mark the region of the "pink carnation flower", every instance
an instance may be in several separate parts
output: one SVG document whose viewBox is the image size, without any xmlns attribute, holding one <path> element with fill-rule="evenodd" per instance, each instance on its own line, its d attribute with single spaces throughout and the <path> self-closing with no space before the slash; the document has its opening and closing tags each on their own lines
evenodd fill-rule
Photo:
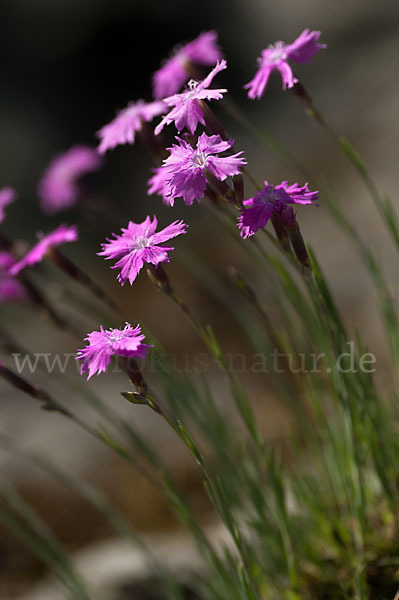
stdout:
<svg viewBox="0 0 399 600">
<path fill-rule="evenodd" d="M 75 146 L 68 151 L 57 156 L 50 164 L 46 170 L 38 186 L 38 192 L 41 202 L 41 207 L 44 213 L 49 214 L 54 214 L 59 211 L 64 210 L 74 205 L 78 199 L 80 190 L 78 180 L 85 174 L 99 169 L 102 163 L 101 159 L 93 148 L 82 146 Z"/>
<path fill-rule="evenodd" d="M 15 263 L 15 258 L 8 252 L 4 251 L 0 253 L 0 303 L 10 301 L 22 301 L 25 297 L 25 289 L 19 280 L 9 274 L 10 269 Z"/>
<path fill-rule="evenodd" d="M 295 213 L 290 204 L 314 204 L 318 197 L 318 191 L 313 192 L 309 191 L 307 183 L 302 187 L 297 184 L 289 185 L 287 181 L 280 182 L 281 184 L 274 186 L 265 181 L 265 187 L 256 194 L 255 196 L 244 201 L 244 209 L 240 211 L 240 216 L 238 219 L 238 226 L 241 231 L 241 236 L 244 238 L 251 236 L 260 228 L 264 228 L 273 214 L 282 221 L 283 225 L 290 226 L 295 222 Z"/>
<path fill-rule="evenodd" d="M 163 203 L 169 206 L 171 205 L 168 195 L 170 192 L 170 187 L 168 183 L 170 177 L 167 171 L 161 166 L 154 169 L 153 168 L 154 174 L 149 180 L 148 183 L 148 194 L 151 195 L 156 194 L 162 197 Z"/>
<path fill-rule="evenodd" d="M 163 66 L 153 74 L 153 90 L 154 98 L 158 99 L 162 99 L 175 93 L 182 87 L 190 77 L 190 64 L 197 65 L 207 65 L 212 66 L 223 57 L 221 50 L 218 45 L 217 40 L 217 33 L 214 31 L 202 32 L 195 40 L 179 48 L 175 49 L 173 56 L 164 62 Z"/>
<path fill-rule="evenodd" d="M 34 247 L 20 260 L 13 265 L 11 267 L 9 271 L 12 275 L 16 275 L 25 267 L 33 265 L 41 261 L 46 254 L 51 248 L 67 242 L 72 242 L 78 240 L 78 233 L 76 225 L 69 226 L 62 224 L 55 230 L 49 234 L 42 236 Z"/>
<path fill-rule="evenodd" d="M 108 259 L 119 259 L 112 268 L 121 270 L 118 276 L 118 280 L 123 286 L 127 279 L 131 285 L 145 263 L 150 263 L 156 266 L 162 262 L 170 262 L 168 252 L 173 250 L 174 248 L 170 246 L 160 246 L 159 244 L 186 232 L 186 224 L 181 221 L 175 221 L 164 229 L 156 233 L 158 222 L 154 215 L 153 222 L 149 216 L 141 223 L 134 223 L 130 221 L 126 229 L 122 228 L 122 235 L 114 235 L 114 239 L 108 239 L 106 243 L 102 244 L 102 251 L 97 254 Z"/>
<path fill-rule="evenodd" d="M 177 137 L 178 144 L 168 148 L 170 155 L 156 171 L 154 176 L 149 180 L 149 193 L 155 192 L 162 196 L 166 204 L 173 206 L 175 198 L 182 197 L 186 205 L 192 205 L 195 199 L 199 202 L 204 196 L 207 184 L 207 171 L 217 179 L 223 182 L 227 177 L 239 174 L 242 166 L 246 164 L 241 152 L 227 156 L 218 156 L 224 152 L 230 150 L 234 145 L 234 140 L 224 141 L 219 135 L 207 136 L 204 132 L 198 139 L 196 148 L 192 147 L 189 143 Z"/>
<path fill-rule="evenodd" d="M 310 31 L 306 28 L 292 44 L 287 45 L 281 41 L 277 42 L 261 52 L 261 56 L 258 60 L 259 64 L 259 68 L 255 76 L 244 88 L 249 90 L 248 97 L 253 99 L 262 97 L 270 75 L 273 70 L 278 70 L 282 76 L 283 89 L 290 88 L 299 81 L 295 77 L 287 60 L 292 60 L 299 63 L 310 62 L 311 58 L 320 50 L 326 48 L 326 44 L 317 43 L 322 32 L 318 31 Z"/>
<path fill-rule="evenodd" d="M 0 223 L 4 221 L 5 215 L 5 208 L 10 204 L 15 201 L 16 197 L 16 193 L 14 189 L 9 187 L 5 187 L 0 190 Z"/>
<path fill-rule="evenodd" d="M 226 89 L 208 89 L 214 77 L 221 71 L 227 68 L 227 61 L 221 60 L 214 68 L 203 81 L 199 82 L 192 80 L 189 81 L 187 90 L 181 93 L 165 98 L 164 102 L 173 109 L 166 115 L 162 119 L 155 129 L 155 135 L 157 135 L 163 130 L 164 126 L 174 122 L 179 133 L 185 126 L 193 135 L 197 127 L 198 123 L 205 125 L 205 119 L 199 103 L 200 100 L 220 100 L 227 91 Z"/>
<path fill-rule="evenodd" d="M 108 150 L 113 150 L 117 145 L 134 144 L 136 132 L 141 130 L 143 122 L 148 122 L 152 121 L 154 117 L 164 113 L 167 109 L 167 105 L 160 101 L 156 101 L 147 103 L 142 100 L 138 100 L 137 102 L 129 104 L 125 109 L 121 110 L 113 120 L 98 131 L 97 134 L 101 141 L 98 147 L 98 153 L 103 154 Z"/>
<path fill-rule="evenodd" d="M 77 360 L 82 361 L 81 366 L 81 374 L 88 372 L 88 380 L 94 375 L 105 371 L 109 365 L 113 355 L 118 355 L 134 359 L 138 358 L 144 359 L 148 350 L 152 346 L 142 343 L 145 338 L 138 324 L 134 329 L 128 322 L 123 329 L 112 329 L 106 330 L 101 326 L 99 331 L 93 331 L 84 339 L 89 343 L 86 347 L 77 351 Z"/>
</svg>

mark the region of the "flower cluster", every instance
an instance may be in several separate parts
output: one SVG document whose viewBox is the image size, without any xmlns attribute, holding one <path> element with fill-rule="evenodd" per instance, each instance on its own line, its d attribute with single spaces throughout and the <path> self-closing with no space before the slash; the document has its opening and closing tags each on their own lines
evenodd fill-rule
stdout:
<svg viewBox="0 0 399 600">
<path fill-rule="evenodd" d="M 88 173 L 99 169 L 102 163 L 100 158 L 94 149 L 84 146 L 75 146 L 68 151 L 57 156 L 50 164 L 46 170 L 38 186 L 38 193 L 40 198 L 42 211 L 47 214 L 54 214 L 59 211 L 69 208 L 77 202 L 80 193 L 79 180 L 82 176 Z"/>
<path fill-rule="evenodd" d="M 220 195 L 228 201 L 236 197 L 226 181 L 229 177 L 240 176 L 234 183 L 241 191 L 238 225 L 243 239 L 253 235 L 273 217 L 280 222 L 282 227 L 292 228 L 296 221 L 293 204 L 314 204 L 318 197 L 318 192 L 309 190 L 308 184 L 301 186 L 297 183 L 290 185 L 286 181 L 274 186 L 265 181 L 264 188 L 242 202 L 243 187 L 242 174 L 246 162 L 242 151 L 233 152 L 234 140 L 225 138 L 222 126 L 215 129 L 216 119 L 205 102 L 222 99 L 227 90 L 210 88 L 214 77 L 228 67 L 217 44 L 217 34 L 212 31 L 201 34 L 198 38 L 176 50 L 173 54 L 153 76 L 153 89 L 154 101 L 147 103 L 140 101 L 132 103 L 97 133 L 100 139 L 98 151 L 101 155 L 118 145 L 133 144 L 144 123 L 150 123 L 157 115 L 164 115 L 154 130 L 154 135 L 161 133 L 165 126 L 173 124 L 179 134 L 186 129 L 182 137 L 175 137 L 176 142 L 166 149 L 169 154 L 157 168 L 148 183 L 148 194 L 158 194 L 167 206 L 174 206 L 176 198 L 182 198 L 187 207 L 202 200 L 207 193 L 213 197 Z M 186 232 L 188 226 L 182 221 L 176 221 L 157 232 L 158 221 L 148 217 L 141 223 L 129 222 L 128 226 L 102 244 L 99 254 L 107 260 L 116 260 L 112 268 L 119 270 L 118 280 L 123 286 L 128 280 L 131 285 L 146 263 L 156 269 L 164 262 L 170 262 L 169 253 L 174 248 L 163 243 Z M 291 44 L 277 43 L 262 51 L 259 69 L 252 81 L 247 86 L 249 98 L 259 98 L 264 92 L 270 73 L 275 69 L 280 71 L 284 88 L 293 86 L 297 81 L 287 61 L 307 62 L 325 45 L 318 43 L 320 32 L 306 30 Z M 102 330 L 89 334 L 87 348 L 79 351 L 78 359 L 82 361 L 82 373 L 89 371 L 89 376 L 104 371 L 109 363 L 111 355 L 125 352 L 129 341 L 135 353 L 143 338 L 138 328 L 133 329 L 128 324 L 124 330 Z M 213 67 L 203 80 L 198 81 L 198 67 L 205 65 Z M 207 130 L 195 135 L 200 124 Z M 186 89 L 179 91 L 187 81 Z"/>
<path fill-rule="evenodd" d="M 223 100 L 226 88 L 211 88 L 214 78 L 228 68 L 218 44 L 216 31 L 209 31 L 201 34 L 194 40 L 174 50 L 173 54 L 153 75 L 153 100 L 132 102 L 96 133 L 100 141 L 97 150 L 84 146 L 76 146 L 55 158 L 46 170 L 38 186 L 42 210 L 48 215 L 73 206 L 79 197 L 81 176 L 100 168 L 105 153 L 119 145 L 132 144 L 139 133 L 153 154 L 164 159 L 148 182 L 148 194 L 158 194 L 166 205 L 173 206 L 177 198 L 182 198 L 187 207 L 206 198 L 216 202 L 234 203 L 233 210 L 238 207 L 239 213 L 237 225 L 243 238 L 252 236 L 272 219 L 279 241 L 288 235 L 297 258 L 306 266 L 306 250 L 297 225 L 293 205 L 315 204 L 319 193 L 308 189 L 308 185 L 290 184 L 285 181 L 278 185 L 267 183 L 254 195 L 245 199 L 244 180 L 246 162 L 242 151 L 235 152 L 234 140 L 229 138 L 209 106 L 208 101 Z M 157 231 L 158 219 L 147 216 L 143 222 L 129 221 L 128 225 L 101 245 L 99 256 L 115 262 L 111 268 L 118 270 L 117 279 L 121 285 L 133 283 L 145 264 L 152 280 L 169 295 L 173 290 L 161 265 L 170 261 L 170 252 L 175 249 L 167 242 L 187 232 L 187 225 L 180 219 Z M 278 42 L 262 51 L 256 76 L 245 86 L 251 99 L 263 96 L 271 71 L 280 71 L 284 89 L 292 87 L 297 81 L 288 61 L 309 62 L 325 45 L 319 43 L 320 32 L 305 30 L 292 44 Z M 87 373 L 89 378 L 106 370 L 113 355 L 135 358 L 144 358 L 150 346 L 143 343 L 144 337 L 138 324 L 135 328 L 127 323 L 123 329 L 101 329 L 88 334 L 86 347 L 77 352 L 82 374 Z M 17 261 L 9 252 L 0 252 L 0 301 L 23 299 L 25 291 L 17 276 L 26 267 L 39 263 L 47 254 L 57 261 L 64 257 L 54 249 L 61 244 L 78 240 L 76 226 L 61 225 L 52 232 L 41 237 L 24 257 Z M 4 220 L 6 206 L 15 199 L 15 191 L 4 187 L 0 192 L 0 222 Z M 164 148 L 162 138 L 155 139 L 167 126 L 173 124 L 178 135 L 170 147 Z M 157 117 L 162 117 L 153 130 L 150 123 Z M 203 67 L 210 70 L 204 78 Z"/>
</svg>

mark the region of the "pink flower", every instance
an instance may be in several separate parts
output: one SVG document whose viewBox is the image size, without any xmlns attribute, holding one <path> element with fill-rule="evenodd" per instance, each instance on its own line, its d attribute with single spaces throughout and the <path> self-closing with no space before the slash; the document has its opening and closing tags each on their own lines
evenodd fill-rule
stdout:
<svg viewBox="0 0 399 600">
<path fill-rule="evenodd" d="M 214 77 L 221 71 L 227 68 L 227 61 L 221 60 L 202 82 L 197 82 L 191 79 L 188 84 L 189 89 L 181 93 L 165 98 L 164 101 L 169 107 L 174 107 L 161 121 L 155 129 L 155 135 L 157 135 L 163 130 L 164 126 L 174 122 L 179 133 L 185 126 L 193 135 L 197 127 L 198 123 L 205 125 L 205 121 L 203 113 L 199 104 L 199 100 L 220 100 L 227 91 L 226 89 L 218 89 L 212 90 L 208 89 Z"/>
<path fill-rule="evenodd" d="M 207 172 L 213 175 L 216 179 L 223 181 L 229 176 L 240 174 L 240 167 L 246 164 L 241 152 L 227 156 L 217 156 L 220 154 L 231 149 L 234 144 L 234 140 L 224 141 L 219 135 L 207 136 L 204 132 L 198 139 L 196 148 L 192 147 L 189 143 L 177 137 L 178 144 L 168 148 L 170 155 L 156 171 L 154 176 L 149 181 L 150 186 L 149 193 L 155 192 L 162 196 L 165 203 L 173 207 L 175 198 L 182 196 L 186 205 L 192 205 L 195 199 L 199 202 L 203 198 L 207 184 Z"/>
<path fill-rule="evenodd" d="M 15 258 L 8 252 L 4 251 L 0 253 L 0 303 L 10 301 L 22 301 L 25 297 L 25 289 L 19 280 L 9 274 L 10 269 L 15 263 Z"/>
<path fill-rule="evenodd" d="M 9 187 L 5 187 L 0 190 L 0 223 L 4 221 L 5 215 L 5 208 L 10 204 L 15 201 L 16 197 L 16 192 L 13 188 Z"/>
<path fill-rule="evenodd" d="M 113 120 L 98 131 L 97 136 L 101 139 L 98 149 L 99 154 L 103 154 L 108 150 L 112 150 L 118 145 L 129 144 L 133 144 L 135 140 L 135 133 L 141 130 L 143 122 L 148 122 L 152 121 L 154 117 L 166 112 L 167 107 L 162 101 L 156 101 L 147 103 L 142 100 L 138 100 L 137 102 L 129 104 L 125 109 L 121 110 Z"/>
<path fill-rule="evenodd" d="M 94 149 L 84 146 L 75 146 L 68 151 L 57 156 L 50 164 L 44 173 L 38 187 L 38 192 L 41 202 L 41 207 L 44 213 L 49 214 L 54 214 L 59 211 L 67 209 L 76 203 L 79 196 L 80 189 L 78 182 L 79 178 L 88 173 L 99 169 L 102 163 L 102 161 Z"/>
<path fill-rule="evenodd" d="M 153 222 L 149 216 L 141 223 L 134 223 L 130 221 L 126 229 L 122 228 L 122 235 L 114 235 L 114 239 L 108 239 L 106 243 L 102 244 L 102 251 L 97 254 L 103 256 L 107 259 L 119 259 L 112 268 L 121 270 L 118 276 L 118 280 L 123 286 L 127 279 L 131 285 L 145 263 L 150 263 L 156 266 L 162 262 L 170 262 L 168 252 L 173 250 L 174 248 L 170 246 L 160 246 L 159 244 L 186 232 L 186 225 L 181 221 L 175 221 L 164 229 L 156 233 L 157 224 L 159 223 L 154 215 Z"/>
<path fill-rule="evenodd" d="M 177 92 L 191 76 L 190 71 L 190 65 L 207 65 L 212 66 L 223 57 L 221 50 L 217 43 L 217 33 L 214 31 L 202 32 L 195 40 L 179 48 L 176 48 L 172 57 L 165 61 L 162 67 L 153 74 L 153 90 L 154 98 L 159 99 L 169 96 Z"/>
<path fill-rule="evenodd" d="M 20 260 L 10 267 L 9 271 L 12 275 L 16 275 L 24 268 L 35 264 L 41 261 L 46 254 L 51 248 L 67 242 L 72 242 L 78 240 L 78 233 L 75 225 L 69 226 L 62 224 L 55 230 L 49 234 L 42 236 L 34 247 Z"/>
<path fill-rule="evenodd" d="M 289 186 L 287 180 L 273 187 L 265 180 L 265 187 L 257 193 L 254 197 L 244 201 L 245 208 L 240 211 L 240 216 L 238 219 L 238 226 L 241 231 L 241 236 L 244 238 L 251 236 L 260 228 L 264 228 L 273 214 L 286 226 L 291 226 L 295 221 L 295 213 L 290 204 L 314 204 L 319 195 L 317 191 L 313 192 L 309 191 L 307 182 L 302 188 L 298 183 Z"/>
<path fill-rule="evenodd" d="M 318 31 L 310 31 L 306 28 L 292 44 L 287 45 L 281 41 L 277 42 L 261 52 L 261 56 L 258 60 L 259 64 L 259 68 L 255 76 L 244 88 L 249 90 L 248 97 L 253 99 L 262 97 L 270 75 L 273 70 L 278 70 L 282 76 L 283 89 L 290 88 L 298 81 L 295 77 L 287 60 L 292 60 L 299 63 L 310 62 L 311 58 L 320 50 L 326 48 L 326 44 L 317 43 L 322 32 Z"/>
<path fill-rule="evenodd" d="M 154 169 L 153 168 L 154 174 L 149 180 L 148 183 L 148 195 L 156 194 L 162 197 L 163 204 L 171 205 L 168 196 L 170 192 L 170 187 L 168 183 L 170 177 L 167 171 L 161 166 Z"/>
<path fill-rule="evenodd" d="M 153 346 L 142 343 L 145 338 L 138 324 L 134 329 L 128 322 L 123 329 L 112 329 L 106 330 L 101 326 L 99 331 L 93 331 L 84 339 L 89 343 L 86 347 L 77 351 L 77 360 L 81 360 L 81 374 L 88 372 L 88 380 L 94 375 L 105 371 L 109 365 L 113 354 L 135 359 L 137 358 L 144 359 L 148 350 Z"/>
</svg>

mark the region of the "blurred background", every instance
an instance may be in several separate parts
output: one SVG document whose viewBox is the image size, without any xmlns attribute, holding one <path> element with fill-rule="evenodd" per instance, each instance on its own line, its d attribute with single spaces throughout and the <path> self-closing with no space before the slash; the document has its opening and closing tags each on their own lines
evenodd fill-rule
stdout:
<svg viewBox="0 0 399 600">
<path fill-rule="evenodd" d="M 173 306 L 153 290 L 143 273 L 133 288 L 119 286 L 114 274 L 97 254 L 101 241 L 131 220 L 141 222 L 147 214 L 157 214 L 162 225 L 181 217 L 191 225 L 187 239 L 178 240 L 169 273 L 201 323 L 213 322 L 228 351 L 250 353 L 219 300 L 208 293 L 201 279 L 193 276 L 191 260 L 206 264 L 224 282 L 226 267 L 232 264 L 254 277 L 244 254 L 199 205 L 188 209 L 178 202 L 173 211 L 162 206 L 159 198 L 145 195 L 152 164 L 140 144 L 119 147 L 106 155 L 103 169 L 85 178 L 85 199 L 74 209 L 50 218 L 40 212 L 36 185 L 52 157 L 78 143 L 97 145 L 95 133 L 132 99 L 151 99 L 151 75 L 176 44 L 189 41 L 205 30 L 216 29 L 230 68 L 217 80 L 228 89 L 246 115 L 269 130 L 314 176 L 330 183 L 347 214 L 378 251 L 394 291 L 398 278 L 391 257 L 391 248 L 364 186 L 330 138 L 308 117 L 290 92 L 282 93 L 280 78 L 273 74 L 266 95 L 259 101 L 249 101 L 241 87 L 253 77 L 259 52 L 275 40 L 290 42 L 305 28 L 320 30 L 328 49 L 318 54 L 310 65 L 298 65 L 296 71 L 310 91 L 316 105 L 336 130 L 345 134 L 359 150 L 382 192 L 393 197 L 399 188 L 398 167 L 398 5 L 395 1 L 355 0 L 334 3 L 315 0 L 234 0 L 213 2 L 98 0 L 2 0 L 0 7 L 0 184 L 17 188 L 19 200 L 9 208 L 3 228 L 9 237 L 33 243 L 37 230 L 49 231 L 61 222 L 78 223 L 82 240 L 64 252 L 101 283 L 120 305 L 124 314 L 108 318 L 107 325 L 118 327 L 125 321 L 145 323 L 179 362 L 199 351 L 199 345 Z M 143 531 L 171 528 L 171 518 L 161 498 L 155 498 L 140 479 L 136 480 L 90 439 L 57 416 L 43 413 L 31 400 L 0 384 L 0 428 L 26 449 L 49 451 L 62 464 L 79 471 L 103 487 Z M 378 377 L 391 378 L 381 326 L 376 314 L 370 283 L 357 257 L 322 206 L 297 211 L 303 234 L 314 246 L 351 328 L 359 327 L 378 358 Z M 111 534 L 98 516 L 7 451 L 1 451 L 0 467 L 46 517 L 69 549 L 79 549 Z M 83 344 L 65 332 L 53 330 L 46 317 L 27 307 L 0 306 L 2 325 L 31 352 L 73 352 Z M 296 180 L 299 175 L 215 105 L 215 110 L 246 156 L 257 179 L 278 183 L 283 179 Z M 5 531 L 0 542 L 0 598 L 17 597 L 43 570 Z M 196 502 L 203 502 L 190 469 L 170 435 L 151 415 L 136 412 L 137 423 L 167 455 Z M 265 379 L 247 381 L 259 403 L 265 434 L 271 438 L 283 435 L 290 418 L 265 390 Z M 71 384 L 67 390 L 61 374 L 35 373 L 35 383 L 45 385 L 65 401 L 86 414 L 72 387 L 83 384 L 72 361 L 66 370 Z M 51 296 L 85 334 L 101 322 L 98 312 L 81 317 L 62 293 L 64 279 L 55 273 Z M 133 409 L 120 398 L 121 375 L 111 374 L 86 384 L 126 415 Z M 223 397 L 223 383 L 211 369 L 208 376 Z M 12 367 L 11 356 L 4 361 Z"/>
</svg>

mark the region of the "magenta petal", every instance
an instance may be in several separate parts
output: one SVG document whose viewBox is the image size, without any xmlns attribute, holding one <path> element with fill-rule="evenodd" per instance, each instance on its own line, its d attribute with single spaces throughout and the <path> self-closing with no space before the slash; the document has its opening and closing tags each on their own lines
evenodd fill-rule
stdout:
<svg viewBox="0 0 399 600">
<path fill-rule="evenodd" d="M 159 232 L 158 233 L 154 233 L 152 239 L 154 244 L 158 244 L 169 240 L 181 234 L 185 234 L 187 229 L 187 225 L 182 221 L 175 221 Z"/>
<path fill-rule="evenodd" d="M 173 109 L 164 117 L 155 129 L 155 135 L 157 135 L 163 130 L 164 126 L 174 122 L 179 133 L 185 127 L 192 135 L 196 130 L 198 123 L 205 125 L 205 121 L 204 116 L 198 101 L 201 100 L 221 99 L 227 90 L 223 89 L 213 90 L 209 90 L 208 88 L 216 74 L 228 67 L 225 60 L 221 60 L 202 82 L 196 82 L 191 80 L 187 89 L 181 93 L 165 98 L 164 102 Z"/>
<path fill-rule="evenodd" d="M 184 65 L 184 56 L 180 53 L 166 61 L 160 69 L 153 74 L 153 90 L 154 98 L 159 100 L 171 95 L 177 91 L 182 87 L 189 77 Z"/>
<path fill-rule="evenodd" d="M 228 177 L 239 174 L 241 171 L 241 167 L 247 164 L 243 157 L 241 156 L 242 152 L 230 156 L 224 157 L 220 157 L 214 156 L 210 157 L 208 161 L 208 167 L 210 172 L 218 179 L 222 181 Z"/>
<path fill-rule="evenodd" d="M 171 176 L 171 183 L 172 183 L 177 195 L 181 196 L 187 206 L 191 206 L 195 200 L 200 201 L 204 196 L 206 185 L 206 179 L 204 169 L 198 167 L 194 168 L 182 169 Z"/>
<path fill-rule="evenodd" d="M 194 63 L 208 65 L 212 65 L 222 58 L 223 54 L 218 44 L 218 36 L 215 30 L 201 33 L 198 37 L 183 48 L 185 55 Z"/>
<path fill-rule="evenodd" d="M 5 302 L 18 302 L 24 300 L 26 296 L 26 292 L 24 287 L 21 282 L 10 274 L 11 267 L 16 263 L 15 259 L 8 251 L 2 251 L 0 254 L 0 303 Z"/>
<path fill-rule="evenodd" d="M 147 103 L 139 99 L 137 102 L 129 104 L 125 109 L 121 110 L 113 120 L 99 130 L 97 134 L 101 141 L 98 148 L 98 153 L 103 154 L 108 150 L 113 150 L 117 145 L 134 144 L 136 133 L 141 130 L 143 122 L 148 122 L 152 121 L 154 117 L 166 112 L 167 106 L 162 102 L 158 101 Z"/>
<path fill-rule="evenodd" d="M 197 146 L 197 150 L 202 153 L 211 154 L 218 154 L 226 151 L 233 147 L 234 143 L 234 140 L 223 140 L 219 135 L 215 135 L 209 136 L 204 133 L 198 138 Z"/>
<path fill-rule="evenodd" d="M 293 88 L 294 84 L 298 82 L 298 80 L 294 75 L 291 68 L 287 62 L 282 61 L 276 67 L 281 74 L 282 82 L 282 86 L 284 90 L 288 87 L 289 88 Z"/>
<path fill-rule="evenodd" d="M 44 173 L 42 178 L 38 186 L 38 193 L 40 198 L 42 211 L 47 214 L 54 214 L 62 210 L 69 208 L 75 204 L 78 199 L 80 190 L 78 180 L 85 174 L 99 169 L 102 164 L 102 160 L 94 149 L 86 146 L 75 146 L 68 151 L 56 157 L 50 164 Z"/>
<path fill-rule="evenodd" d="M 215 31 L 203 32 L 193 41 L 175 50 L 171 58 L 167 59 L 160 68 L 154 73 L 152 78 L 154 98 L 158 99 L 162 99 L 179 91 L 184 84 L 190 78 L 189 69 L 187 69 L 188 62 L 196 65 L 213 65 L 222 58 L 222 53 L 217 43 L 217 34 Z"/>
<path fill-rule="evenodd" d="M 290 185 L 285 180 L 278 185 L 274 186 L 265 181 L 263 189 L 258 192 L 255 196 L 244 201 L 244 209 L 240 210 L 240 215 L 238 219 L 238 226 L 241 231 L 241 236 L 246 238 L 252 235 L 260 229 L 265 227 L 269 219 L 274 215 L 286 226 L 292 226 L 295 221 L 295 212 L 290 204 L 314 204 L 318 197 L 318 191 L 311 192 L 308 188 L 308 184 L 301 186 L 297 183 Z"/>
<path fill-rule="evenodd" d="M 244 86 L 244 89 L 249 89 L 248 96 L 251 99 L 259 98 L 262 96 L 268 81 L 269 77 L 275 66 L 269 65 L 264 66 L 260 66 L 255 76 L 249 83 Z"/>
<path fill-rule="evenodd" d="M 41 261 L 49 249 L 68 242 L 72 242 L 78 240 L 78 233 L 76 225 L 69 226 L 62 224 L 54 231 L 42 237 L 34 247 L 20 260 L 13 265 L 10 269 L 11 275 L 16 275 L 24 268 L 35 264 Z"/>
<path fill-rule="evenodd" d="M 5 208 L 10 204 L 15 201 L 16 197 L 16 192 L 13 188 L 9 187 L 5 187 L 0 190 L 0 223 L 4 221 L 5 215 Z"/>
<path fill-rule="evenodd" d="M 240 211 L 240 215 L 238 219 L 238 226 L 241 231 L 241 236 L 244 238 L 251 236 L 259 229 L 265 227 L 273 212 L 273 207 L 269 204 L 263 204 L 259 203 L 253 205 L 253 206 Z"/>
<path fill-rule="evenodd" d="M 320 31 L 310 31 L 306 28 L 294 42 L 286 47 L 288 58 L 297 62 L 310 62 L 314 55 L 319 51 L 326 48 L 328 45 L 318 43 L 321 33 Z"/>
</svg>

